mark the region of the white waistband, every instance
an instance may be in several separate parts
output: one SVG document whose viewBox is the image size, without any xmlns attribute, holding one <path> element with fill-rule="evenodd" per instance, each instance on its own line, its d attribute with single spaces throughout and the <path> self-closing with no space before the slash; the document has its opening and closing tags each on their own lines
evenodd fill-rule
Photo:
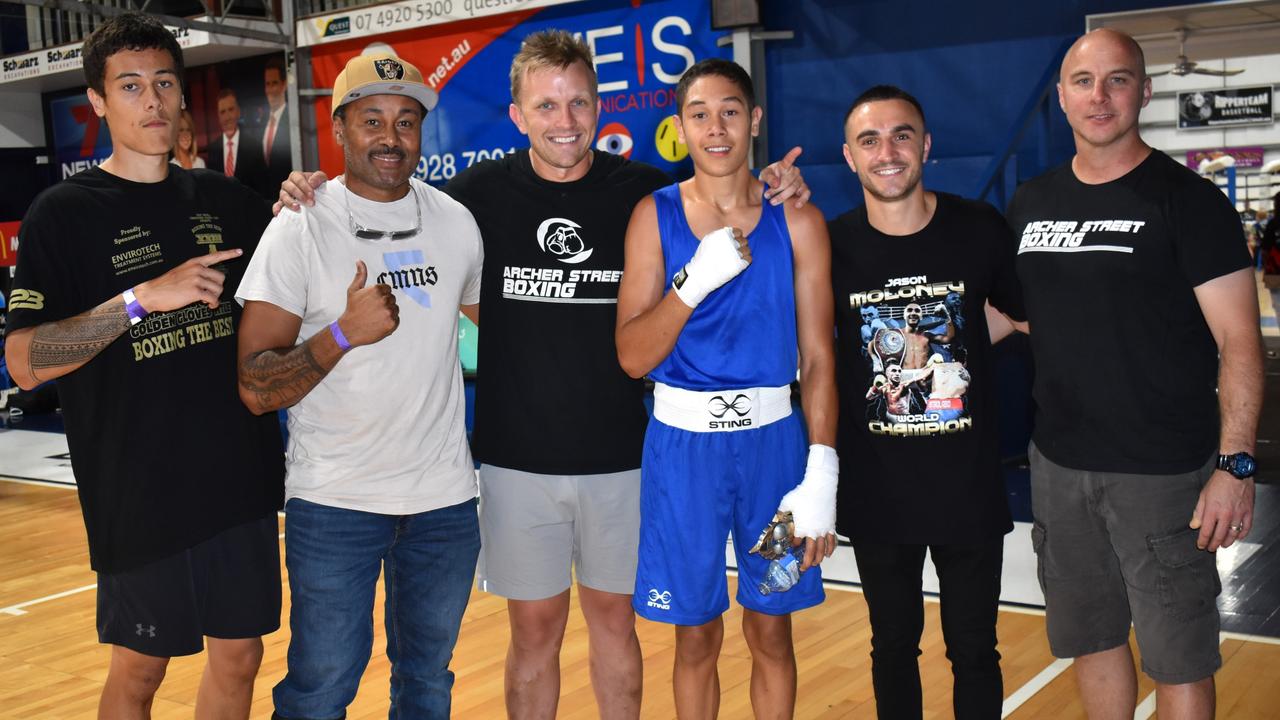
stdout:
<svg viewBox="0 0 1280 720">
<path fill-rule="evenodd" d="M 719 391 L 692 391 L 655 383 L 654 394 L 654 418 L 667 425 L 692 432 L 730 432 L 764 426 L 787 417 L 792 411 L 790 386 L 764 387 Z"/>
</svg>

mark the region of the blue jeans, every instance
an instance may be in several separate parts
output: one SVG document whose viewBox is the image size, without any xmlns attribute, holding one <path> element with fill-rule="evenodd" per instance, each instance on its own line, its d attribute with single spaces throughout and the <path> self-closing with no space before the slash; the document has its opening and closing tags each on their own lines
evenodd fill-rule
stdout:
<svg viewBox="0 0 1280 720">
<path fill-rule="evenodd" d="M 286 560 L 291 596 L 290 626 L 292 635 L 288 651 L 288 673 L 273 690 L 276 718 L 323 720 L 345 717 L 346 706 L 353 700 L 372 651 L 374 598 L 379 572 L 385 569 L 387 655 L 392 667 L 389 718 L 449 718 L 453 675 L 448 667 L 470 591 L 480 544 L 475 500 L 414 515 L 394 516 L 323 506 L 295 498 L 286 504 Z"/>
</svg>

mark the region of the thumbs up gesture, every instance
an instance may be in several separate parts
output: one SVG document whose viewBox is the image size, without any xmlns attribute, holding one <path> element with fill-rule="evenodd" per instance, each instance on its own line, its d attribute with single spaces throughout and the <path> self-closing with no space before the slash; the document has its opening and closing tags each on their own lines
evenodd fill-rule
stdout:
<svg viewBox="0 0 1280 720">
<path fill-rule="evenodd" d="M 339 326 L 352 347 L 373 344 L 388 336 L 398 327 L 399 319 L 398 306 L 390 287 L 384 283 L 366 287 L 368 271 L 364 261 L 357 261 L 355 275 L 347 290 L 346 309 L 338 320 Z"/>
</svg>

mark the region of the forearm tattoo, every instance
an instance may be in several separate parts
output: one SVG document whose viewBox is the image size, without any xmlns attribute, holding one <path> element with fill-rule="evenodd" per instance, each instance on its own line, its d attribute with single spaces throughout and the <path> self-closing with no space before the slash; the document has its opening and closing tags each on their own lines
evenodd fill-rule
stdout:
<svg viewBox="0 0 1280 720">
<path fill-rule="evenodd" d="M 32 377 L 39 381 L 39 371 L 71 365 L 78 366 L 88 361 L 113 342 L 130 327 L 130 321 L 124 303 L 117 297 L 84 313 L 67 319 L 38 325 L 33 333 L 29 350 L 29 371 Z"/>
<path fill-rule="evenodd" d="M 287 350 L 281 349 L 266 350 L 247 356 L 240 365 L 239 378 L 241 387 L 253 393 L 261 409 L 279 409 L 292 406 L 313 389 L 327 375 L 328 370 L 318 363 L 309 341 Z"/>
</svg>

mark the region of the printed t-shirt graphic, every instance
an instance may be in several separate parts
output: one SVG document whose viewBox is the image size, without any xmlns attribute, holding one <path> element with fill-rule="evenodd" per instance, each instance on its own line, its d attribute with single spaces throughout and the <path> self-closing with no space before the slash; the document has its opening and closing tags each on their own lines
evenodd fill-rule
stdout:
<svg viewBox="0 0 1280 720">
<path fill-rule="evenodd" d="M 971 378 L 966 367 L 964 300 L 964 281 L 934 281 L 923 275 L 887 279 L 882 286 L 848 294 L 850 309 L 860 315 L 862 321 L 858 342 L 871 379 L 866 390 L 866 421 L 869 432 L 881 435 L 930 435 L 962 432 L 973 426 L 965 404 Z"/>
</svg>

